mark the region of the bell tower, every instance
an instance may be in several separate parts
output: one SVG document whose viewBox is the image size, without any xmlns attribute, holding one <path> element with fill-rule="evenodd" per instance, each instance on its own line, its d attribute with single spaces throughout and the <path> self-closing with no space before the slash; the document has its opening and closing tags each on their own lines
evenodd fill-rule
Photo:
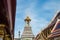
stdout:
<svg viewBox="0 0 60 40">
<path fill-rule="evenodd" d="M 25 21 L 25 25 L 24 30 L 21 36 L 21 40 L 34 40 L 34 36 L 32 32 L 32 30 L 30 24 L 31 19 L 30 19 L 28 15 L 24 20 Z"/>
</svg>

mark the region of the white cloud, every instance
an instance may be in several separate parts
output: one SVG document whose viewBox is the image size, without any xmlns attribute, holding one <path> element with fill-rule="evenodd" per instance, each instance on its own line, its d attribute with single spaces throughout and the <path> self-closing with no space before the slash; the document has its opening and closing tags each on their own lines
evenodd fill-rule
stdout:
<svg viewBox="0 0 60 40">
<path fill-rule="evenodd" d="M 32 19 L 31 24 L 34 34 L 35 35 L 39 34 L 37 33 L 40 32 L 43 28 L 44 30 L 45 26 L 49 23 L 48 22 L 46 19 L 42 18 L 38 19 L 40 18 L 35 18 L 37 19 Z"/>
<path fill-rule="evenodd" d="M 52 9 L 56 10 L 60 10 L 60 2 L 56 1 L 49 1 L 51 2 L 47 2 L 43 5 L 43 9 L 48 10 L 54 10 Z"/>
</svg>

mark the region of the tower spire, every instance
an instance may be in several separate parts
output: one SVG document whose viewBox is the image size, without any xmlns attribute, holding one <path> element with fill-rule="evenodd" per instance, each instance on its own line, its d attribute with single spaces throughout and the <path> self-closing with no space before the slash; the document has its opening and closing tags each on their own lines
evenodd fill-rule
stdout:
<svg viewBox="0 0 60 40">
<path fill-rule="evenodd" d="M 19 36 L 19 40 L 20 40 L 20 31 L 18 32 L 19 34 L 18 33 Z"/>
<path fill-rule="evenodd" d="M 25 24 L 24 30 L 21 36 L 21 39 L 24 40 L 33 40 L 34 38 L 34 36 L 32 32 L 31 26 L 29 24 L 31 20 L 28 15 L 24 20 L 26 25 Z"/>
<path fill-rule="evenodd" d="M 31 20 L 28 15 L 25 20 L 24 20 L 26 24 L 26 26 L 29 26 L 29 24 Z"/>
</svg>

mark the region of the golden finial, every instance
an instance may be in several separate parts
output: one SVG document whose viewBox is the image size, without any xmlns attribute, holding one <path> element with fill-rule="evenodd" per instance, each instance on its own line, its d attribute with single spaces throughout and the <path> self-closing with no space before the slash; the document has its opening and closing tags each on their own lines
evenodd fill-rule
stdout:
<svg viewBox="0 0 60 40">
<path fill-rule="evenodd" d="M 28 17 L 30 16 L 27 16 L 25 20 L 25 21 L 29 21 L 28 22 L 32 20 Z"/>
</svg>

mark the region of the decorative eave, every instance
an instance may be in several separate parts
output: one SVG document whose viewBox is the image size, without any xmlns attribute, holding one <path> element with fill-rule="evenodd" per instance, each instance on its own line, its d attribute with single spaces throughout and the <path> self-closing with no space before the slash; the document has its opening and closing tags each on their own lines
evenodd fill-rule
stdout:
<svg viewBox="0 0 60 40">
<path fill-rule="evenodd" d="M 9 18 L 10 18 L 9 22 L 10 20 L 10 25 L 12 26 L 10 26 L 12 31 L 13 27 L 14 29 L 15 18 L 16 6 L 16 0 L 7 0 L 7 5 L 8 9 L 7 7 Z"/>
<path fill-rule="evenodd" d="M 57 21 L 51 32 L 51 33 L 48 37 L 48 38 L 52 38 L 60 36 L 60 19 L 57 19 Z"/>
<path fill-rule="evenodd" d="M 14 29 L 15 19 L 16 7 L 16 0 L 3 0 L 4 5 L 6 13 L 6 15 L 5 15 L 7 19 L 9 24 L 8 29 L 9 27 L 9 31 L 11 35 L 11 37 L 14 37 Z M 13 39 L 12 38 L 12 40 L 13 40 Z"/>
</svg>

